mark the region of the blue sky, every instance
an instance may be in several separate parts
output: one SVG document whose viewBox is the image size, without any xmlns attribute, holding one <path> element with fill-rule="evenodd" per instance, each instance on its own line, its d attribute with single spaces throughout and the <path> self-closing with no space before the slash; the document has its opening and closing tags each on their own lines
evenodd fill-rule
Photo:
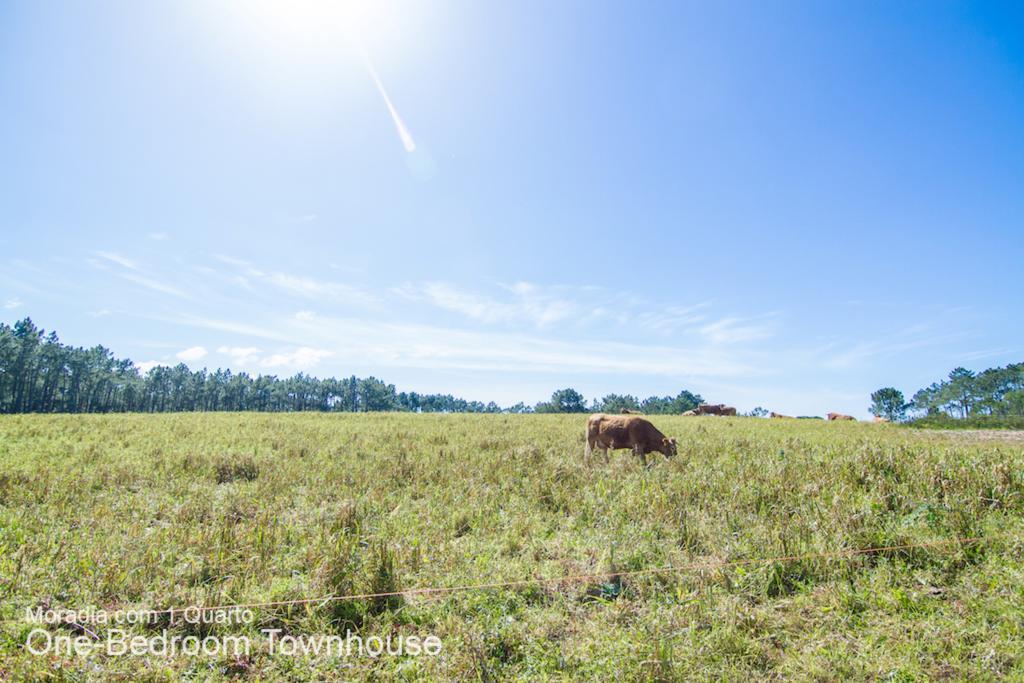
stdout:
<svg viewBox="0 0 1024 683">
<path fill-rule="evenodd" d="M 3 3 L 0 12 L 0 310 L 6 323 L 27 315 L 76 346 L 100 343 L 141 363 L 177 363 L 276 374 L 375 375 L 406 389 L 510 403 L 546 399 L 557 387 L 574 386 L 590 398 L 610 393 L 675 394 L 683 387 L 745 410 L 757 405 L 789 414 L 866 413 L 869 391 L 891 384 L 911 393 L 960 365 L 978 369 L 1024 359 L 1020 300 L 1024 287 L 1024 11 L 1012 3 L 424 3 L 110 2 L 96 3 Z"/>
</svg>

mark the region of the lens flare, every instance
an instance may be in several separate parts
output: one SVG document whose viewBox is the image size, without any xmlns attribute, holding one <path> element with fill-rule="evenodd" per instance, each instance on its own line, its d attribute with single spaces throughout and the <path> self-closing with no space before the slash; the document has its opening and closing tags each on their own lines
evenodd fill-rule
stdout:
<svg viewBox="0 0 1024 683">
<path fill-rule="evenodd" d="M 365 65 L 379 92 L 386 105 L 405 150 L 410 153 L 416 151 L 416 145 L 414 139 L 395 108 L 383 84 L 371 62 L 367 53 L 363 50 L 363 57 Z"/>
</svg>

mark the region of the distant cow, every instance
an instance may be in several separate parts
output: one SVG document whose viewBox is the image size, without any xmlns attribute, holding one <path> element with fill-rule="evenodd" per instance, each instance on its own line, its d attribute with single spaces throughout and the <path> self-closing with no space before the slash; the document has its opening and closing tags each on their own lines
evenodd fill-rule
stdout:
<svg viewBox="0 0 1024 683">
<path fill-rule="evenodd" d="M 874 423 L 889 423 L 890 419 L 880 416 L 875 415 L 873 419 Z"/>
<path fill-rule="evenodd" d="M 698 414 L 696 410 L 691 409 L 686 411 L 681 414 L 683 416 L 695 416 Z"/>
<path fill-rule="evenodd" d="M 778 413 L 774 412 L 770 412 L 770 418 L 783 419 L 794 419 L 790 416 Z"/>
<path fill-rule="evenodd" d="M 827 419 L 830 421 L 854 421 L 857 419 L 848 415 L 838 413 L 830 412 L 827 415 Z"/>
<path fill-rule="evenodd" d="M 630 448 L 641 460 L 645 467 L 647 466 L 646 454 L 655 451 L 662 453 L 666 458 L 675 456 L 677 452 L 676 438 L 667 438 L 645 418 L 633 415 L 620 415 L 594 414 L 588 418 L 586 430 L 586 448 L 585 453 L 588 460 L 595 448 L 602 449 L 607 460 L 609 450 Z"/>
<path fill-rule="evenodd" d="M 642 411 L 629 409 L 627 408 L 622 408 L 620 411 L 621 414 L 643 415 Z"/>
<path fill-rule="evenodd" d="M 696 410 L 696 415 L 709 415 L 732 416 L 736 416 L 736 408 L 722 404 L 700 404 Z"/>
</svg>

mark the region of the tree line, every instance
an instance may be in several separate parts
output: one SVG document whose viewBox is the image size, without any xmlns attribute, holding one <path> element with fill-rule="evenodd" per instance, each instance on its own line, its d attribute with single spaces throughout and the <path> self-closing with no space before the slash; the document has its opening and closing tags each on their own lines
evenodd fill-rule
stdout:
<svg viewBox="0 0 1024 683">
<path fill-rule="evenodd" d="M 977 373 L 961 367 L 953 369 L 947 378 L 917 391 L 910 401 L 906 401 L 902 392 L 892 387 L 886 387 L 872 393 L 870 411 L 874 414 L 895 421 L 903 421 L 911 413 L 920 418 L 935 419 L 1007 418 L 1024 417 L 1024 363 L 1016 363 L 1001 367 L 990 368 Z"/>
<path fill-rule="evenodd" d="M 394 411 L 455 413 L 531 413 L 637 410 L 648 413 L 680 413 L 702 402 L 701 397 L 684 390 L 676 397 L 650 397 L 641 401 L 632 396 L 611 394 L 588 405 L 582 395 L 572 388 L 555 391 L 551 400 L 532 405 L 521 403 L 503 409 L 495 402 L 470 401 L 447 394 L 422 394 L 415 392 L 398 392 L 394 386 L 374 377 L 318 378 L 302 373 L 284 379 L 273 375 L 251 375 L 226 369 L 192 371 L 183 363 L 172 367 L 160 365 L 143 372 L 129 359 L 116 359 L 112 351 L 100 345 L 88 349 L 62 344 L 56 333 L 38 328 L 29 317 L 9 325 L 0 322 L 0 413 L 96 413 L 121 412 L 242 411 L 284 412 L 315 411 L 361 412 Z"/>
<path fill-rule="evenodd" d="M 684 390 L 674 397 L 670 396 L 659 397 L 653 396 L 641 400 L 631 395 L 610 394 L 587 404 L 583 395 L 572 388 L 555 391 L 550 401 L 538 403 L 533 410 L 539 413 L 572 413 L 595 412 L 617 413 L 626 410 L 650 414 L 678 414 L 695 408 L 704 401 L 700 395 Z"/>
</svg>

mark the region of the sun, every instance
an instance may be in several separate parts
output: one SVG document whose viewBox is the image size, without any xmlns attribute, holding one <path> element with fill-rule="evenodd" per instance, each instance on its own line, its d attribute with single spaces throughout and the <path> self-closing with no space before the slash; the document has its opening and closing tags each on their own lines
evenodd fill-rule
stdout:
<svg viewBox="0 0 1024 683">
<path fill-rule="evenodd" d="M 276 46 L 293 53 L 308 50 L 319 51 L 350 47 L 362 52 L 372 45 L 376 50 L 397 32 L 399 14 L 397 4 L 387 0 L 248 0 L 229 3 L 230 12 L 236 24 L 245 24 L 251 30 L 255 30 L 270 47 Z"/>
</svg>

